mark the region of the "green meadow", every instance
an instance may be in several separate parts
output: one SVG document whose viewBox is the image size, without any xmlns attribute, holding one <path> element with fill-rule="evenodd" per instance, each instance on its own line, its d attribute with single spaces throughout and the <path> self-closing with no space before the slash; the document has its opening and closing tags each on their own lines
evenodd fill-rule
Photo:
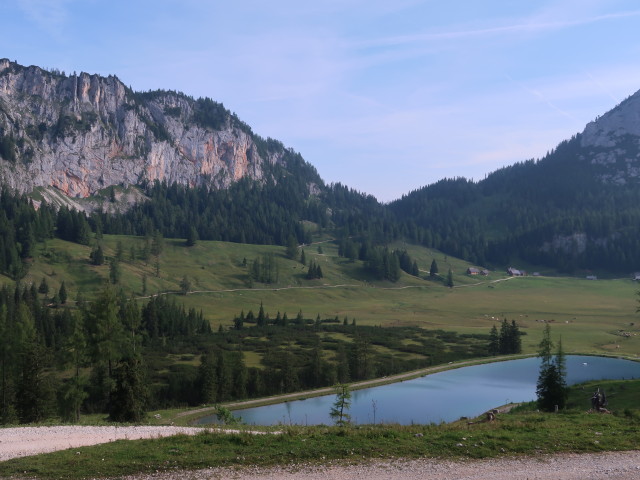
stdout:
<svg viewBox="0 0 640 480">
<path fill-rule="evenodd" d="M 105 236 L 103 240 L 107 262 L 100 266 L 91 265 L 88 257 L 92 248 L 55 239 L 41 244 L 22 282 L 39 284 L 44 277 L 53 292 L 64 281 L 71 301 L 69 309 L 78 297 L 91 300 L 109 278 L 109 259 L 114 256 L 119 242 L 122 250 L 120 285 L 128 296 L 133 295 L 143 303 L 150 294 L 174 295 L 187 306 L 201 310 L 214 329 L 230 327 L 239 312 L 258 311 L 261 303 L 273 319 L 278 311 L 292 318 L 301 310 L 306 318 L 348 318 L 350 323 L 354 318 L 358 325 L 395 326 L 417 326 L 427 329 L 453 330 L 459 333 L 488 333 L 491 327 L 504 319 L 515 320 L 524 334 L 522 338 L 523 353 L 535 353 L 545 321 L 551 323 L 554 338 L 561 337 L 566 352 L 595 353 L 635 356 L 640 350 L 637 322 L 637 284 L 629 278 L 593 280 L 549 274 L 512 278 L 502 269 L 491 270 L 488 276 L 467 276 L 468 263 L 422 247 L 398 244 L 394 248 L 406 248 L 421 270 L 420 278 L 403 273 L 399 282 L 376 281 L 365 270 L 362 262 L 339 257 L 336 245 L 329 239 L 303 247 L 308 265 L 311 260 L 321 265 L 324 277 L 313 281 L 305 278 L 307 267 L 285 257 L 284 247 L 199 241 L 194 247 L 186 247 L 183 239 L 165 239 L 162 255 L 145 261 L 140 258 L 145 243 L 141 237 Z M 270 285 L 249 281 L 250 263 L 266 254 L 274 254 L 278 265 L 278 280 Z M 428 269 L 433 258 L 438 263 L 439 275 L 429 279 Z M 453 273 L 454 288 L 445 287 L 443 280 L 450 267 Z M 181 282 L 186 275 L 191 285 L 188 295 L 180 295 Z"/>
</svg>

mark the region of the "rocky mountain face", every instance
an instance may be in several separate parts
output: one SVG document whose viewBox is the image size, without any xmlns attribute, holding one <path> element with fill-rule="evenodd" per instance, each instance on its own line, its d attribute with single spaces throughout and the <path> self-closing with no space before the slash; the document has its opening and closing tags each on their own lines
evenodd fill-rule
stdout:
<svg viewBox="0 0 640 480">
<path fill-rule="evenodd" d="M 282 162 L 286 152 L 279 142 L 266 141 L 253 134 L 249 128 L 221 105 L 208 99 L 195 100 L 181 93 L 161 91 L 140 94 L 132 91 L 114 76 L 105 77 L 83 73 L 68 76 L 36 67 L 24 67 L 5 59 L 0 59 L 0 182 L 18 191 L 28 193 L 41 186 L 44 191 L 52 188 L 70 197 L 87 197 L 110 185 L 134 185 L 157 180 L 192 186 L 206 184 L 220 189 L 243 177 L 262 180 L 267 165 Z"/>
<path fill-rule="evenodd" d="M 587 125 L 581 136 L 581 159 L 585 159 L 595 166 L 599 166 L 599 177 L 606 182 L 621 185 L 631 182 L 637 182 L 640 178 L 640 90 L 622 102 L 616 107 Z"/>
</svg>

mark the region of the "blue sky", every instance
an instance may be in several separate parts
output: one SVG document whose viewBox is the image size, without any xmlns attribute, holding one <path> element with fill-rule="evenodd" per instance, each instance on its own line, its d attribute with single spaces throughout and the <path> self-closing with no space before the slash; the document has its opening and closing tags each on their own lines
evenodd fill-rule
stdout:
<svg viewBox="0 0 640 480">
<path fill-rule="evenodd" d="M 236 1 L 200 0 L 3 0 L 0 5 L 0 55 L 23 64 L 72 71 L 116 75 L 135 90 L 174 89 L 196 97 L 207 96 L 223 103 L 261 135 L 273 137 L 300 152 L 328 182 L 341 182 L 386 202 L 441 178 L 462 176 L 478 180 L 499 167 L 532 158 L 538 158 L 640 88 L 640 4 L 630 0 L 566 0 L 525 2 L 520 0 L 400 0 Z"/>
</svg>

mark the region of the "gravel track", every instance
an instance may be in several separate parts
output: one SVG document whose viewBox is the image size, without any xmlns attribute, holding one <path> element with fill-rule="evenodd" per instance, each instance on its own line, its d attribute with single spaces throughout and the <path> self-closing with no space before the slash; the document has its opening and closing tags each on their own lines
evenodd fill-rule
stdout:
<svg viewBox="0 0 640 480">
<path fill-rule="evenodd" d="M 355 479 L 378 480 L 505 480 L 521 479 L 536 480 L 600 480 L 640 480 L 640 451 L 625 452 L 609 452 L 593 454 L 564 454 L 535 457 L 514 457 L 477 460 L 456 461 L 431 459 L 374 461 L 357 464 L 335 461 L 319 465 L 303 464 L 269 468 L 261 467 L 215 468 L 191 472 L 180 471 L 128 477 L 127 480 L 210 480 L 217 479 L 256 480 L 291 480 L 303 478 L 309 480 L 338 480 Z M 150 426 L 116 427 L 80 426 L 56 426 L 52 427 L 29 427 L 0 429 L 0 460 L 125 439 L 154 438 L 179 434 L 196 434 L 203 429 L 190 427 Z"/>
<path fill-rule="evenodd" d="M 129 426 L 125 427 L 109 426 L 44 426 L 40 427 L 30 427 L 4 428 L 0 429 L 0 462 L 12 458 L 33 455 L 71 448 L 92 445 L 125 439 L 132 439 L 154 438 L 180 434 L 195 434 L 203 430 L 195 427 L 155 426 Z"/>
<path fill-rule="evenodd" d="M 640 480 L 640 450 L 631 452 L 612 452 L 593 454 L 569 454 L 535 457 L 501 458 L 496 459 L 457 461 L 427 459 L 417 460 L 399 460 L 377 461 L 359 465 L 350 465 L 338 462 L 324 465 L 299 465 L 271 468 L 252 467 L 213 469 L 188 472 L 177 472 L 143 476 L 127 477 L 126 480 L 213 480 L 223 479 L 246 480 L 351 480 L 355 479 L 370 480 L 599 480 Z"/>
</svg>

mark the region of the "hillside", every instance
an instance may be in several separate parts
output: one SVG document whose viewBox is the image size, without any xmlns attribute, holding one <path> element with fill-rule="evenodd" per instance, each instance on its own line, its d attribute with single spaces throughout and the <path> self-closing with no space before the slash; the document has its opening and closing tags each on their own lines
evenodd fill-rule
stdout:
<svg viewBox="0 0 640 480">
<path fill-rule="evenodd" d="M 385 206 L 373 197 L 339 184 L 327 185 L 301 155 L 272 139 L 264 140 L 221 104 L 207 98 L 196 99 L 174 91 L 133 92 L 117 78 L 86 74 L 70 75 L 2 60 L 0 66 L 0 182 L 9 189 L 27 194 L 36 201 L 90 212 L 85 232 L 146 236 L 159 232 L 166 238 L 189 238 L 265 245 L 308 244 L 328 232 L 338 241 L 340 257 L 376 262 L 382 260 L 384 247 L 399 241 L 424 246 L 496 271 L 513 265 L 532 270 L 548 269 L 584 276 L 594 273 L 630 276 L 640 269 L 640 156 L 640 92 L 586 126 L 583 132 L 561 143 L 542 159 L 525 161 L 498 170 L 477 183 L 463 178 L 445 179 L 410 193 Z M 23 214 L 17 219 L 7 210 L 9 241 L 1 246 L 0 270 L 15 278 L 28 262 L 31 239 L 28 229 L 17 223 L 34 214 Z M 36 224 L 29 227 L 38 241 L 55 236 L 88 245 L 88 236 L 63 233 L 55 212 L 51 212 L 53 227 L 45 232 Z"/>
<path fill-rule="evenodd" d="M 587 126 L 583 132 L 562 143 L 540 160 L 531 160 L 500 169 L 477 183 L 463 179 L 446 179 L 412 192 L 388 206 L 400 219 L 433 231 L 431 246 L 479 263 L 502 265 L 524 261 L 534 265 L 547 265 L 569 273 L 593 270 L 630 273 L 640 269 L 640 208 L 640 156 L 640 91 Z"/>
</svg>

